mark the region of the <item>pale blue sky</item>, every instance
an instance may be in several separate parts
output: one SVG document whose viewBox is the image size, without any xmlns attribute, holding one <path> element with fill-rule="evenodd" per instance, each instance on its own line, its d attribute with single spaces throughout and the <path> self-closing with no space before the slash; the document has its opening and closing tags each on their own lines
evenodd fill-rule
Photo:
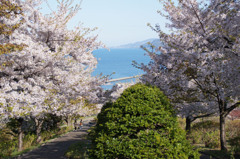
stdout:
<svg viewBox="0 0 240 159">
<path fill-rule="evenodd" d="M 76 26 L 79 22 L 83 22 L 83 26 L 93 28 L 98 26 L 98 30 L 94 33 L 99 35 L 99 40 L 101 41 L 109 47 L 114 46 L 145 40 L 151 38 L 156 38 L 158 37 L 157 33 L 152 30 L 147 25 L 149 22 L 151 25 L 160 24 L 162 29 L 164 30 L 166 20 L 157 13 L 158 10 L 161 10 L 161 6 L 158 0 L 83 0 L 81 7 L 82 8 L 69 24 L 69 27 Z M 54 5 L 56 5 L 56 0 L 49 0 L 50 5 L 54 10 Z M 43 9 L 45 10 L 46 5 Z"/>
</svg>

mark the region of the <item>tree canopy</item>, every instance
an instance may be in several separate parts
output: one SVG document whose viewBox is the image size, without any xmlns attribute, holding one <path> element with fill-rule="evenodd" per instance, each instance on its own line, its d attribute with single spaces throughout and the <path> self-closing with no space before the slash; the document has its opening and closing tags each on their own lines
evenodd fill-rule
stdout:
<svg viewBox="0 0 240 159">
<path fill-rule="evenodd" d="M 0 35 L 3 37 L 9 37 L 14 31 L 15 30 L 20 27 L 20 26 L 23 21 L 21 18 L 21 17 L 23 14 L 21 7 L 19 5 L 9 2 L 11 1 L 6 0 L 2 0 L 0 3 L 0 17 L 10 20 L 12 20 L 18 17 L 17 21 L 13 24 L 11 22 L 9 23 L 0 23 Z M 23 49 L 23 45 L 18 45 L 10 43 L 9 38 L 1 38 L 0 51 L 0 55 L 9 53 L 13 51 L 21 50 Z"/>
</svg>

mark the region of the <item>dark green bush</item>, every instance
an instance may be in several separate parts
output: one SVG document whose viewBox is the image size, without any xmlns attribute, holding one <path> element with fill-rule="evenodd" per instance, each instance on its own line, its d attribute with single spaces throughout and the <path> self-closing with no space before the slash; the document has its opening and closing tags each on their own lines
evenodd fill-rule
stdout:
<svg viewBox="0 0 240 159">
<path fill-rule="evenodd" d="M 98 121 L 96 126 L 91 133 L 92 144 L 92 148 L 90 151 L 90 157 L 100 159 L 112 159 L 119 158 L 117 159 L 139 158 L 178 158 L 184 159 L 191 158 L 199 158 L 198 152 L 192 149 L 186 138 L 184 131 L 179 127 L 175 113 L 169 101 L 159 89 L 141 84 L 137 84 L 125 90 L 119 99 L 113 103 L 108 103 L 104 105 L 98 117 Z"/>
</svg>

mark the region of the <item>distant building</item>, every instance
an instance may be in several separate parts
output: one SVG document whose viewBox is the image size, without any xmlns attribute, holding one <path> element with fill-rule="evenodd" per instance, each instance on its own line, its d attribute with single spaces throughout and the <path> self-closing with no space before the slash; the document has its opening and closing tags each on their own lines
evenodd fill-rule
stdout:
<svg viewBox="0 0 240 159">
<path fill-rule="evenodd" d="M 240 119 L 240 109 L 235 109 L 233 110 L 229 113 L 228 118 L 232 120 L 239 119 Z"/>
</svg>

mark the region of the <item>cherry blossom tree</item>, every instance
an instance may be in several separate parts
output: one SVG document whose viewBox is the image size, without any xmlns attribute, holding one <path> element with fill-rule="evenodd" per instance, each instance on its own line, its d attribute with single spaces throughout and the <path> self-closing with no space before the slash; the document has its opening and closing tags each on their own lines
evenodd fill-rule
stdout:
<svg viewBox="0 0 240 159">
<path fill-rule="evenodd" d="M 162 12 L 159 13 L 165 17 L 171 22 L 166 26 L 171 29 L 171 33 L 168 34 L 161 31 L 160 26 L 152 27 L 159 35 L 163 45 L 156 49 L 156 53 L 148 52 L 152 60 L 148 65 L 141 64 L 137 66 L 147 72 L 142 81 L 148 82 L 157 86 L 171 97 L 173 103 L 175 103 L 182 113 L 188 110 L 194 110 L 197 115 L 218 113 L 220 122 L 220 135 L 221 149 L 226 151 L 225 124 L 226 116 L 234 109 L 240 105 L 239 96 L 240 98 L 240 75 L 239 71 L 240 65 L 240 47 L 239 43 L 240 29 L 240 5 L 239 1 L 231 0 L 227 1 L 219 0 L 200 1 L 192 0 L 180 0 L 175 3 L 169 0 L 162 1 L 166 15 Z"/>
<path fill-rule="evenodd" d="M 165 62 L 172 58 L 171 56 L 161 54 L 158 49 L 154 46 L 150 46 L 151 49 L 145 47 L 141 47 L 146 50 L 146 51 L 152 60 L 148 65 L 143 65 L 145 64 L 140 65 L 135 62 L 135 66 L 139 68 L 144 70 L 146 73 L 141 80 L 145 83 L 149 83 L 153 85 L 158 86 L 171 100 L 178 112 L 178 115 L 186 118 L 186 126 L 185 128 L 188 134 L 191 130 L 191 123 L 197 119 L 210 116 L 216 113 L 216 109 L 214 105 L 214 102 L 206 100 L 200 97 L 201 93 L 194 88 L 192 82 L 183 81 L 183 77 L 180 78 L 178 74 L 172 70 L 168 70 L 167 64 Z M 154 50 L 156 51 L 154 54 Z"/>
<path fill-rule="evenodd" d="M 71 105 L 71 100 L 81 99 L 95 100 L 100 89 L 100 83 L 105 80 L 97 77 L 92 77 L 91 74 L 97 63 L 96 58 L 92 55 L 92 51 L 102 45 L 97 40 L 97 36 L 91 36 L 89 35 L 94 29 L 85 28 L 80 25 L 70 31 L 67 27 L 67 22 L 76 15 L 80 8 L 80 3 L 73 6 L 73 1 L 69 0 L 58 1 L 58 8 L 50 14 L 44 15 L 38 10 L 42 0 L 31 1 L 33 0 L 9 0 L 10 3 L 21 7 L 22 13 L 10 18 L 0 17 L 0 21 L 4 24 L 14 26 L 20 21 L 24 21 L 21 25 L 15 28 L 12 33 L 2 38 L 1 45 L 6 45 L 6 41 L 17 46 L 24 45 L 25 47 L 21 49 L 12 49 L 6 56 L 6 53 L 1 54 L 0 61 L 1 66 L 0 75 L 0 101 L 1 105 L 0 110 L 0 114 L 8 118 L 17 118 L 21 123 L 31 116 L 35 120 L 37 128 L 36 133 L 39 135 L 43 118 L 45 113 L 59 113 L 63 112 L 62 101 L 65 101 L 65 105 Z M 54 104 L 54 109 L 45 103 L 54 89 L 56 93 L 54 99 L 55 102 L 60 102 Z M 76 104 L 74 108 L 73 106 L 68 107 L 68 113 L 72 113 L 74 110 L 83 108 Z M 23 131 L 22 129 L 19 136 L 22 137 Z M 21 150 L 21 142 L 18 149 Z"/>
</svg>

